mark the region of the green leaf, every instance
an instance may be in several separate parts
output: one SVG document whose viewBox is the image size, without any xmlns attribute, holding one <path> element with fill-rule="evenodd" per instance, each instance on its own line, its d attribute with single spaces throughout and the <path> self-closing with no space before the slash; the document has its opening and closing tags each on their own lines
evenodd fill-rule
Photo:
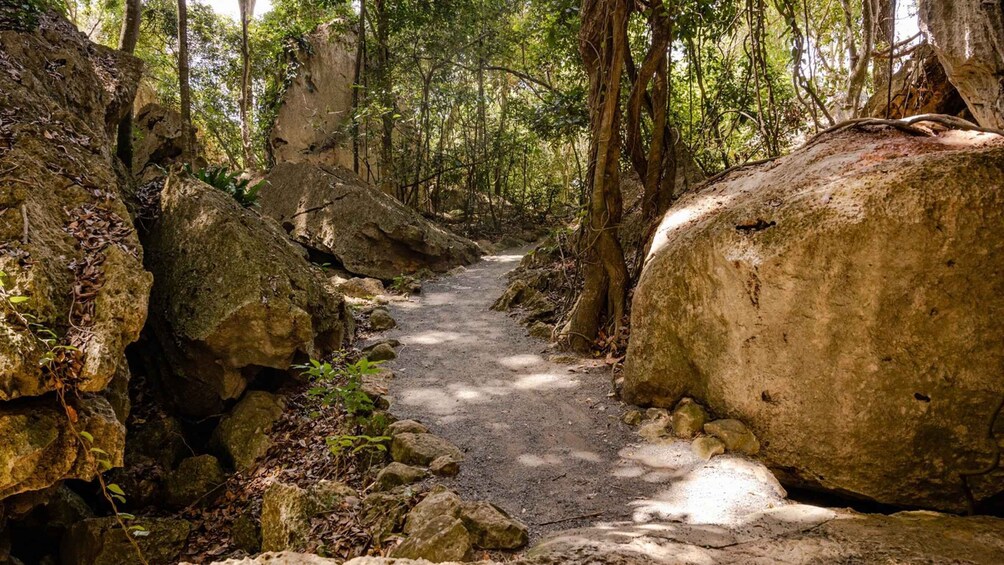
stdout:
<svg viewBox="0 0 1004 565">
<path fill-rule="evenodd" d="M 93 443 L 94 439 L 93 435 L 86 431 L 80 431 L 79 434 L 81 437 L 91 443 Z"/>
<path fill-rule="evenodd" d="M 102 449 L 97 447 L 90 447 L 90 452 L 108 456 L 108 453 Z"/>
<path fill-rule="evenodd" d="M 131 520 L 136 518 L 136 516 L 135 515 L 128 513 L 120 512 L 116 515 L 123 520 Z M 131 528 L 142 528 L 142 526 L 131 526 Z"/>
<path fill-rule="evenodd" d="M 147 530 L 136 530 L 131 532 L 134 537 L 146 537 L 150 535 L 150 532 Z"/>
<path fill-rule="evenodd" d="M 124 490 L 116 483 L 110 483 L 106 486 L 108 490 L 113 493 L 124 496 L 125 494 Z"/>
<path fill-rule="evenodd" d="M 30 297 L 24 296 L 17 295 L 19 296 L 12 296 L 8 298 L 8 299 L 11 304 L 18 304 L 26 302 L 30 299 L 28 298 Z"/>
</svg>

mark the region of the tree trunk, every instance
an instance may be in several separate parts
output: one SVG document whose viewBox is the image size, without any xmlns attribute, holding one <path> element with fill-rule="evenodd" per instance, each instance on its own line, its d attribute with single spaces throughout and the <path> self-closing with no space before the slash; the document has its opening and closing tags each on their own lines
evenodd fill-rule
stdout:
<svg viewBox="0 0 1004 565">
<path fill-rule="evenodd" d="M 380 159 L 379 165 L 381 184 L 384 191 L 390 193 L 393 176 L 393 163 L 392 140 L 394 125 L 394 117 L 390 62 L 390 56 L 388 44 L 389 30 L 389 20 L 385 7 L 385 0 L 374 0 L 374 9 L 376 13 L 377 65 L 377 79 L 379 83 L 382 118 L 382 125 Z"/>
<path fill-rule="evenodd" d="M 627 45 L 628 0 L 583 0 L 579 46 L 589 81 L 590 143 L 588 186 L 590 197 L 588 216 L 579 237 L 580 252 L 583 259 L 584 287 L 574 306 L 568 323 L 563 333 L 572 349 L 589 351 L 599 331 L 601 322 L 605 316 L 614 333 L 619 331 L 626 311 L 626 289 L 628 278 L 623 252 L 617 234 L 622 212 L 619 172 L 620 144 L 620 109 L 619 105 L 621 78 Z"/>
<path fill-rule="evenodd" d="M 184 147 L 185 157 L 190 159 L 194 146 L 194 128 L 192 124 L 191 107 L 191 96 L 189 72 L 188 30 L 187 19 L 187 5 L 186 0 L 177 0 L 179 45 L 178 54 L 178 76 L 182 123 L 189 130 L 184 137 Z"/>
<path fill-rule="evenodd" d="M 365 27 L 366 17 L 366 0 L 360 0 L 360 6 L 359 23 L 357 31 L 357 43 L 352 92 L 352 135 L 353 171 L 358 175 L 360 171 L 360 127 L 358 117 L 358 112 L 361 102 L 361 94 L 363 90 L 363 75 L 365 67 L 366 51 Z"/>
<path fill-rule="evenodd" d="M 239 0 L 241 16 L 241 29 L 242 33 L 241 46 L 242 70 L 240 111 L 242 142 L 244 157 L 244 165 L 246 170 L 252 171 L 256 170 L 257 166 L 252 140 L 251 110 L 253 106 L 253 94 L 251 86 L 251 67 L 249 43 L 249 25 L 254 13 L 255 0 Z"/>
<path fill-rule="evenodd" d="M 134 53 L 138 40 L 140 28 L 140 15 L 142 7 L 142 0 L 126 0 L 124 8 L 123 22 L 119 45 L 119 49 L 130 54 Z M 117 155 L 131 172 L 133 155 L 132 146 L 132 125 L 133 113 L 131 108 L 118 125 L 117 140 Z"/>
</svg>

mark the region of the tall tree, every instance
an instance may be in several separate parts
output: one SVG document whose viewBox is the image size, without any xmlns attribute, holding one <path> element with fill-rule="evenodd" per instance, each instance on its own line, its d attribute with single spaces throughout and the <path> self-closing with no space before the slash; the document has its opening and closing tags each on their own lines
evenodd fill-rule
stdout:
<svg viewBox="0 0 1004 565">
<path fill-rule="evenodd" d="M 188 130 L 184 136 L 185 153 L 190 156 L 194 146 L 194 128 L 192 124 L 191 107 L 191 92 L 189 62 L 188 31 L 188 16 L 186 0 L 177 0 L 178 36 L 178 74 L 181 114 L 183 126 Z"/>
<path fill-rule="evenodd" d="M 589 82 L 588 102 L 590 125 L 590 140 L 587 182 L 587 190 L 590 195 L 588 214 L 579 238 L 583 260 L 584 286 L 573 308 L 570 319 L 563 333 L 570 346 L 577 350 L 589 350 L 599 331 L 601 322 L 605 315 L 613 332 L 619 332 L 625 315 L 628 277 L 623 250 L 617 236 L 623 210 L 619 176 L 620 147 L 620 107 L 621 77 L 626 55 L 629 0 L 582 0 L 579 48 Z"/>
<path fill-rule="evenodd" d="M 140 27 L 140 15 L 142 7 L 142 0 L 126 0 L 119 44 L 119 49 L 130 54 L 134 53 L 138 42 Z M 132 163 L 132 125 L 133 113 L 131 108 L 119 124 L 117 136 L 117 154 L 127 168 L 131 169 Z"/>
<path fill-rule="evenodd" d="M 241 131 L 245 168 L 254 171 L 257 167 L 252 140 L 251 110 L 253 106 L 253 96 L 251 82 L 251 62 L 249 40 L 249 26 L 255 9 L 255 0 L 239 0 L 241 23 L 241 47 L 242 69 L 240 109 Z"/>
</svg>

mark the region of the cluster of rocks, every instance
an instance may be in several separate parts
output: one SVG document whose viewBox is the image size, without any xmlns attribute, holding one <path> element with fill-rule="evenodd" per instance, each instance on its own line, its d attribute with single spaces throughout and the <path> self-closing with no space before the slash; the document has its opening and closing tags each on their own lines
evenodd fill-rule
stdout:
<svg viewBox="0 0 1004 565">
<path fill-rule="evenodd" d="M 660 408 L 650 408 L 644 412 L 635 408 L 627 411 L 622 418 L 625 423 L 639 426 L 639 435 L 651 441 L 660 441 L 673 437 L 679 439 L 692 440 L 692 451 L 703 459 L 708 460 L 714 456 L 729 452 L 752 456 L 757 455 L 760 451 L 760 443 L 752 432 L 741 421 L 734 419 L 712 419 L 704 407 L 690 398 L 683 398 L 672 411 Z"/>
</svg>

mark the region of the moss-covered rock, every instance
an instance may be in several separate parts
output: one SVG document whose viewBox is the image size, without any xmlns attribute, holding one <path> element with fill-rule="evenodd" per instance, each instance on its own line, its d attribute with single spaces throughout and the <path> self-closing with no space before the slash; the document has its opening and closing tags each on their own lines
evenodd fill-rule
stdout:
<svg viewBox="0 0 1004 565">
<path fill-rule="evenodd" d="M 683 398 L 674 409 L 670 417 L 673 433 L 678 438 L 688 439 L 703 431 L 705 425 L 709 418 L 707 411 L 699 404 L 688 398 Z"/>
<path fill-rule="evenodd" d="M 460 518 L 470 535 L 473 546 L 484 549 L 517 549 L 526 545 L 529 539 L 527 526 L 512 518 L 505 512 L 496 506 L 484 501 L 466 502 L 461 506 Z"/>
<path fill-rule="evenodd" d="M 407 539 L 393 550 L 390 555 L 395 558 L 424 559 L 436 563 L 467 560 L 470 556 L 473 548 L 469 534 L 462 521 L 454 517 L 442 515 L 432 519 L 410 533 Z"/>
<path fill-rule="evenodd" d="M 834 134 L 769 164 L 740 170 L 680 199 L 668 210 L 655 234 L 632 303 L 631 339 L 625 364 L 623 398 L 630 403 L 670 407 L 686 395 L 702 402 L 712 413 L 744 422 L 761 442 L 759 456 L 789 485 L 827 489 L 888 503 L 964 512 L 970 503 L 1004 494 L 1004 469 L 996 464 L 999 447 L 989 430 L 1004 395 L 1004 278 L 992 274 L 1004 272 L 1004 152 L 995 137 L 959 131 L 922 138 L 893 131 Z"/>
<path fill-rule="evenodd" d="M 226 400 L 240 398 L 250 378 L 263 368 L 287 370 L 297 353 L 318 357 L 342 346 L 350 335 L 351 317 L 341 296 L 329 287 L 326 277 L 305 259 L 304 253 L 272 221 L 240 206 L 228 195 L 191 178 L 170 177 L 161 194 L 160 215 L 146 239 L 148 264 L 156 279 L 151 300 L 152 325 L 166 362 L 158 377 L 173 400 L 174 407 L 185 414 L 204 416 L 222 411 Z"/>
<path fill-rule="evenodd" d="M 67 565 L 118 565 L 140 562 L 136 549 L 128 538 L 129 534 L 121 528 L 115 517 L 89 519 L 76 523 L 64 537 L 61 543 L 61 561 Z M 129 526 L 139 526 L 145 529 L 149 534 L 133 537 L 147 563 L 151 565 L 170 565 L 176 563 L 190 532 L 190 524 L 186 520 L 165 518 L 140 518 L 129 522 Z"/>
<path fill-rule="evenodd" d="M 77 415 L 76 431 L 89 433 L 94 439 L 93 445 L 72 432 L 67 416 L 63 409 L 48 399 L 31 399 L 9 404 L 0 404 L 0 475 L 0 499 L 19 493 L 42 489 L 68 478 L 90 480 L 99 469 L 96 454 L 89 449 L 95 447 L 107 452 L 112 466 L 122 466 L 125 438 L 125 429 L 106 400 L 98 395 L 87 395 L 71 403 Z"/>
<path fill-rule="evenodd" d="M 282 415 L 285 404 L 281 396 L 262 391 L 249 391 L 220 422 L 213 434 L 212 443 L 232 464 L 237 470 L 243 470 L 252 466 L 256 460 L 265 454 L 271 445 L 271 441 L 268 435 L 273 425 Z"/>
<path fill-rule="evenodd" d="M 355 497 L 356 492 L 348 486 L 332 481 L 321 481 L 309 488 L 303 488 L 296 485 L 276 482 L 269 486 L 263 495 L 261 517 L 261 547 L 263 551 L 303 550 L 309 540 L 311 517 L 337 509 L 349 499 Z"/>
<path fill-rule="evenodd" d="M 441 456 L 448 455 L 459 461 L 463 461 L 463 455 L 459 448 L 446 440 L 428 433 L 398 433 L 393 436 L 390 449 L 392 458 L 396 461 L 410 465 L 426 466 Z"/>
<path fill-rule="evenodd" d="M 166 501 L 169 507 L 179 509 L 198 503 L 207 504 L 212 501 L 212 495 L 226 480 L 226 476 L 218 460 L 211 455 L 206 454 L 183 459 L 176 470 L 168 475 L 165 487 Z"/>
</svg>

